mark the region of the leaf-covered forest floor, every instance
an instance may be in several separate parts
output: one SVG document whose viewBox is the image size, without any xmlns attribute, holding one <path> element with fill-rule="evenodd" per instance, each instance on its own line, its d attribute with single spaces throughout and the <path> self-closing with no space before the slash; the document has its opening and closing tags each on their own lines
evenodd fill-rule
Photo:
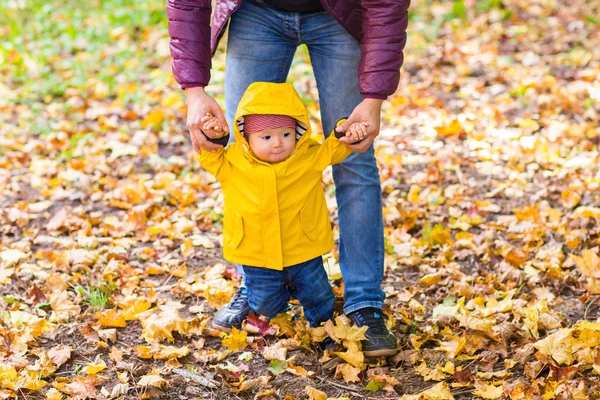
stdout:
<svg viewBox="0 0 600 400">
<path fill-rule="evenodd" d="M 217 184 L 197 165 L 186 134 L 184 97 L 171 76 L 164 1 L 92 1 L 84 7 L 74 2 L 23 1 L 3 3 L 0 15 L 0 398 L 40 399 L 227 398 L 250 399 L 400 398 L 405 399 L 600 399 L 600 178 L 598 150 L 600 99 L 600 4 L 596 2 L 543 0 L 431 1 L 413 3 L 400 88 L 384 106 L 382 130 L 376 145 L 383 187 L 386 248 L 386 313 L 403 349 L 392 359 L 364 359 L 357 345 L 361 333 L 341 317 L 321 330 L 307 331 L 298 306 L 269 324 L 252 317 L 242 331 L 223 336 L 209 328 L 210 317 L 236 290 L 235 268 L 221 258 L 222 199 Z M 289 79 L 302 94 L 319 134 L 319 105 L 306 48 L 298 51 Z M 207 89 L 223 102 L 224 42 L 213 62 L 213 80 Z M 339 344 L 333 351 L 317 352 L 313 343 L 327 334 Z M 326 266 L 340 297 L 341 284 L 333 253 Z M 324 179 L 335 222 L 334 187 L 329 173 Z"/>
</svg>

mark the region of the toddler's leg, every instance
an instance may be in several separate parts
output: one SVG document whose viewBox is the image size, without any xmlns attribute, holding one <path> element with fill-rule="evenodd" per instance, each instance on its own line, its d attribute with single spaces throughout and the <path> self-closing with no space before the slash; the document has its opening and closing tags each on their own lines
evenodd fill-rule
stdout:
<svg viewBox="0 0 600 400">
<path fill-rule="evenodd" d="M 266 268 L 254 267 L 244 265 L 243 268 L 245 275 L 246 287 L 248 294 L 248 302 L 253 311 L 257 313 L 271 318 L 275 317 L 278 313 L 283 312 L 289 300 L 289 293 L 286 287 L 286 282 L 285 271 L 279 271 Z"/>
<path fill-rule="evenodd" d="M 322 323 L 332 318 L 334 310 L 334 302 L 335 298 L 324 269 L 322 257 L 319 256 L 309 261 L 286 268 L 290 275 L 289 292 L 292 296 L 298 299 L 303 307 L 305 316 L 312 327 L 317 327 Z"/>
</svg>

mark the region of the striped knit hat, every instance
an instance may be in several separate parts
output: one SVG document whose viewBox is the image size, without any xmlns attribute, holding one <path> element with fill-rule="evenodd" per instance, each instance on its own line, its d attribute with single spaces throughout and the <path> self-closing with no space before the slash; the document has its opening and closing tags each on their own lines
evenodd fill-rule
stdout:
<svg viewBox="0 0 600 400">
<path fill-rule="evenodd" d="M 239 130 L 242 135 L 247 139 L 246 121 L 249 116 L 251 120 L 254 117 L 272 117 L 278 117 L 283 116 L 289 118 L 294 121 L 294 125 L 289 125 L 285 124 L 282 126 L 295 126 L 295 138 L 297 142 L 309 128 L 302 121 L 296 120 L 291 117 L 284 115 L 272 115 L 274 114 L 266 115 L 250 114 L 248 115 L 239 117 L 236 122 Z M 269 129 L 274 127 L 270 125 L 262 129 Z"/>
<path fill-rule="evenodd" d="M 245 116 L 244 133 L 248 134 L 268 129 L 287 127 L 295 129 L 296 125 L 296 120 L 288 115 L 265 114 L 251 114 Z"/>
</svg>

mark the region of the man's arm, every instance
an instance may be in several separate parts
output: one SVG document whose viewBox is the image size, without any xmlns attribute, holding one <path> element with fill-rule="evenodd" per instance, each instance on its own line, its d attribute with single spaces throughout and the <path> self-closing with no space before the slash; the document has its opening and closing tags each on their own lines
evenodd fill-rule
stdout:
<svg viewBox="0 0 600 400">
<path fill-rule="evenodd" d="M 173 60 L 172 68 L 175 79 L 183 88 L 206 86 L 210 80 L 211 57 L 210 46 L 210 34 L 211 0 L 167 0 L 168 27 L 170 38 L 170 49 Z"/>
<path fill-rule="evenodd" d="M 344 124 L 335 129 L 339 132 L 347 130 L 352 123 L 363 121 L 368 123 L 367 137 L 357 144 L 348 143 L 348 138 L 343 138 L 339 140 L 347 144 L 352 151 L 363 152 L 367 151 L 375 138 L 379 133 L 382 101 L 395 92 L 399 83 L 400 74 L 399 70 L 403 62 L 403 55 L 402 51 L 406 43 L 406 32 L 408 21 L 408 8 L 411 0 L 361 0 L 361 4 L 364 9 L 363 16 L 363 36 L 360 43 L 361 55 L 358 74 L 360 91 L 364 100 L 357 106 Z"/>
<path fill-rule="evenodd" d="M 408 22 L 408 10 L 411 0 L 361 0 L 361 4 L 364 10 L 362 27 L 363 35 L 360 45 L 361 51 L 361 58 L 358 75 L 360 91 L 364 98 L 385 99 L 396 91 L 400 76 L 399 70 L 403 62 L 403 52 L 406 42 L 406 33 Z"/>
<path fill-rule="evenodd" d="M 196 152 L 205 151 L 218 151 L 222 146 L 209 142 L 201 129 L 201 118 L 205 116 L 207 112 L 211 113 L 219 119 L 222 130 L 218 135 L 210 134 L 211 138 L 219 138 L 228 132 L 228 127 L 221 109 L 214 99 L 209 95 L 205 93 L 204 88 L 210 80 L 211 57 L 210 44 L 211 29 L 210 31 L 211 0 L 168 0 L 167 5 L 168 25 L 170 38 L 170 48 L 173 61 L 172 66 L 174 77 L 184 90 L 186 88 L 188 110 L 186 124 L 190 132 L 192 144 Z"/>
</svg>

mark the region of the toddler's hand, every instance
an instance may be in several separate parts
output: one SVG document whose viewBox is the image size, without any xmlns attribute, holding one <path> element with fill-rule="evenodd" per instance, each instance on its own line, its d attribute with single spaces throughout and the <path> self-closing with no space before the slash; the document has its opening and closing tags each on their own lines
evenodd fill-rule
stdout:
<svg viewBox="0 0 600 400">
<path fill-rule="evenodd" d="M 219 120 L 215 116 L 210 113 L 206 113 L 206 115 L 200 120 L 203 124 L 201 129 L 207 137 L 215 139 L 224 136 L 224 131 L 223 133 Z"/>
<path fill-rule="evenodd" d="M 351 124 L 346 133 L 346 138 L 348 138 L 348 143 L 352 144 L 359 141 L 363 139 L 367 136 L 367 132 L 368 122 L 356 122 Z"/>
</svg>

